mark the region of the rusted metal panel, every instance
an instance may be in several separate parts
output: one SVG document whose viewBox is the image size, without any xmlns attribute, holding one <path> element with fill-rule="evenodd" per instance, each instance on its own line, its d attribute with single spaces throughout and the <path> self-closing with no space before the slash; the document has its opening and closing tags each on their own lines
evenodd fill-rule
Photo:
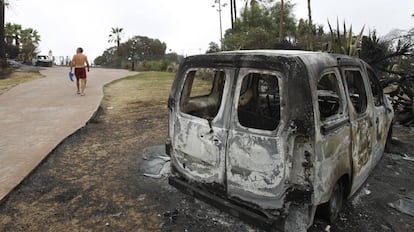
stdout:
<svg viewBox="0 0 414 232">
<path fill-rule="evenodd" d="M 214 202 L 234 201 L 270 218 L 278 214 L 283 221 L 288 221 L 292 218 L 300 218 L 301 222 L 311 225 L 316 206 L 329 201 L 333 190 L 338 181 L 343 181 L 348 194 L 352 194 L 365 180 L 382 155 L 393 114 L 386 99 L 382 106 L 374 106 L 364 63 L 360 60 L 341 55 L 296 51 L 248 51 L 228 52 L 190 57 L 186 58 L 180 68 L 173 85 L 168 103 L 170 112 L 169 145 L 173 171 L 172 182 L 181 187 L 193 189 L 189 192 L 219 192 L 220 200 Z M 223 96 L 216 115 L 203 115 L 203 107 L 209 107 L 214 100 L 206 96 L 186 100 L 186 105 L 179 104 L 189 87 L 185 87 L 189 71 L 207 68 L 224 72 L 226 77 L 224 86 L 216 96 Z M 319 100 L 319 81 L 327 72 L 336 77 L 337 88 L 320 91 L 330 102 L 324 104 L 338 108 L 332 115 L 321 112 Z M 361 75 L 364 84 L 357 86 L 359 93 L 353 93 L 347 75 L 343 70 L 350 70 Z M 278 90 L 275 94 L 264 92 L 258 86 L 269 77 L 276 77 Z M 277 124 L 271 127 L 262 127 L 268 122 L 254 123 L 255 120 L 273 120 L 277 116 Z M 241 111 L 248 106 L 257 111 Z M 269 114 L 275 106 L 278 114 Z M 191 113 L 192 108 L 201 110 L 196 114 Z M 199 189 L 192 186 L 204 186 Z"/>
</svg>

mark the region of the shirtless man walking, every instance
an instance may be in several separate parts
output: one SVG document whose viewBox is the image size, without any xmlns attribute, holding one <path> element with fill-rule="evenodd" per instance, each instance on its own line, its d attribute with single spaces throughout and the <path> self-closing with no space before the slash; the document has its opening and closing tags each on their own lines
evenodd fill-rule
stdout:
<svg viewBox="0 0 414 232">
<path fill-rule="evenodd" d="M 86 82 L 86 69 L 87 68 L 88 73 L 90 66 L 86 56 L 83 53 L 83 49 L 79 47 L 76 51 L 76 54 L 74 55 L 70 64 L 70 70 L 72 73 L 72 69 L 75 68 L 74 72 L 76 79 L 77 93 L 84 97 L 85 94 Z M 87 66 L 85 68 L 85 63 L 86 65 Z"/>
</svg>

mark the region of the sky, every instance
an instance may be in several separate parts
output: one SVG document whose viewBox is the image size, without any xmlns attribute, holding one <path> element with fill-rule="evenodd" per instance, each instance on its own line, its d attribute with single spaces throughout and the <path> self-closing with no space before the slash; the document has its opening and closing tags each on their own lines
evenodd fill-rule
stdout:
<svg viewBox="0 0 414 232">
<path fill-rule="evenodd" d="M 47 54 L 50 49 L 54 56 L 73 56 L 77 47 L 83 47 L 85 54 L 92 60 L 102 54 L 104 50 L 115 45 L 107 42 L 112 27 L 124 28 L 123 42 L 136 35 L 146 36 L 163 41 L 167 44 L 167 52 L 175 52 L 182 55 L 189 55 L 203 53 L 207 50 L 208 44 L 212 41 L 219 43 L 220 39 L 219 14 L 215 0 L 116 0 L 72 0 L 68 1 L 58 0 L 9 0 L 10 5 L 6 10 L 6 22 L 21 24 L 25 28 L 31 27 L 37 30 L 41 37 L 39 49 L 41 54 Z M 400 29 L 407 30 L 414 27 L 414 4 L 414 0 L 311 0 L 313 23 L 325 25 L 327 31 L 327 19 L 334 25 L 338 17 L 341 25 L 345 19 L 347 26 L 352 25 L 354 31 L 359 31 L 364 25 L 366 34 L 371 30 L 376 29 L 379 35 L 385 35 L 393 29 Z M 307 0 L 290 0 L 295 4 L 294 13 L 297 19 L 302 18 L 307 18 Z M 222 17 L 223 33 L 231 26 L 229 0 L 221 0 L 222 5 L 228 4 L 222 8 Z M 237 0 L 238 12 L 244 4 L 245 0 Z"/>
</svg>

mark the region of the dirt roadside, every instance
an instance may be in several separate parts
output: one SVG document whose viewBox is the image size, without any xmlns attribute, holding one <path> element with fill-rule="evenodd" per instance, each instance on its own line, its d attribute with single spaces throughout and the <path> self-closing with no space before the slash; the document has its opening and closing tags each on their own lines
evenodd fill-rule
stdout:
<svg viewBox="0 0 414 232">
<path fill-rule="evenodd" d="M 39 79 L 44 77 L 38 72 L 14 72 L 7 77 L 2 79 L 0 79 L 0 95 L 6 92 L 12 88 L 22 83 L 28 82 L 34 80 Z"/>
<path fill-rule="evenodd" d="M 63 141 L 37 169 L 16 188 L 0 206 L 0 231 L 260 231 L 216 209 L 182 194 L 168 185 L 165 178 L 157 179 L 145 177 L 141 169 L 142 160 L 142 151 L 145 147 L 163 144 L 166 136 L 168 119 L 166 102 L 173 75 L 165 73 L 145 73 L 114 82 L 105 88 L 105 95 L 98 114 L 87 126 Z M 414 231 L 414 218 L 404 214 L 386 205 L 414 190 L 414 162 L 402 159 L 404 153 L 414 158 L 414 129 L 396 127 L 393 134 L 400 139 L 391 148 L 392 153 L 386 153 L 383 158 L 359 193 L 349 201 L 344 212 L 335 224 L 330 225 L 330 231 Z M 328 224 L 318 219 L 310 231 L 324 231 Z"/>
</svg>

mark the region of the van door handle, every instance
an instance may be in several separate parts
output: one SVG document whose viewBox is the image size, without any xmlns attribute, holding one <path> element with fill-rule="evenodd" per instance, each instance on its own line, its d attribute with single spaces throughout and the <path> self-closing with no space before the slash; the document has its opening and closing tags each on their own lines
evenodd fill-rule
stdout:
<svg viewBox="0 0 414 232">
<path fill-rule="evenodd" d="M 221 140 L 216 137 L 213 137 L 213 143 L 217 146 L 219 146 L 223 143 L 220 141 Z"/>
</svg>

